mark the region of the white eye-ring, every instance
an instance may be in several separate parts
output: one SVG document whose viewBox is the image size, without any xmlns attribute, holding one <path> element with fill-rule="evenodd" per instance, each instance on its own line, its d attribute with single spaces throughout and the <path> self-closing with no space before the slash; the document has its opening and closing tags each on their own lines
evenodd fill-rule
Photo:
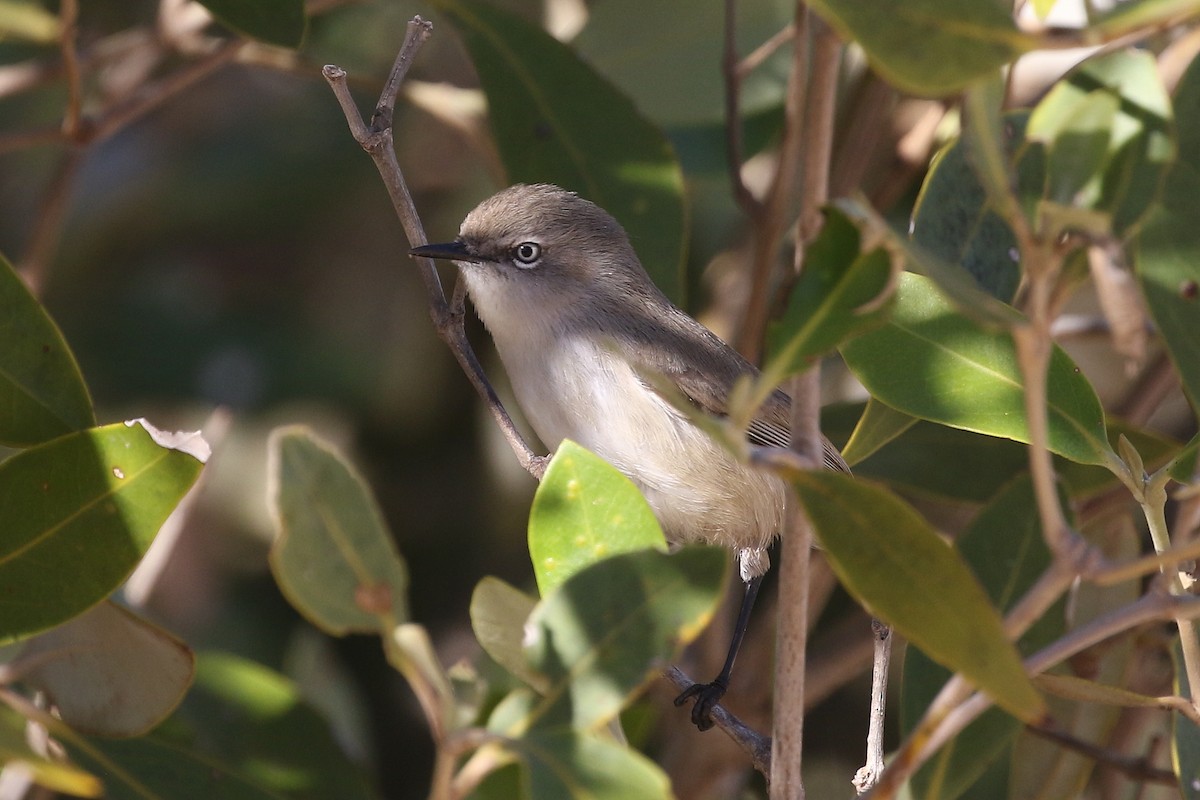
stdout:
<svg viewBox="0 0 1200 800">
<path fill-rule="evenodd" d="M 527 266 L 532 266 L 540 259 L 542 250 L 540 245 L 534 242 L 524 242 L 515 246 L 512 251 L 512 256 L 514 260 L 518 265 Z"/>
</svg>

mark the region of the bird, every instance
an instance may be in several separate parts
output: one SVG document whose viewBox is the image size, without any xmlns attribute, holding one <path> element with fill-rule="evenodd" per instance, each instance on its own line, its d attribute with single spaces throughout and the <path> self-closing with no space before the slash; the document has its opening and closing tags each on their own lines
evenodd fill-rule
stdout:
<svg viewBox="0 0 1200 800">
<path fill-rule="evenodd" d="M 477 315 L 491 336 L 522 412 L 544 445 L 552 450 L 569 438 L 607 460 L 639 488 L 672 545 L 711 544 L 733 549 L 745 589 L 726 660 L 713 682 L 694 684 L 674 700 L 678 707 L 695 697 L 690 719 L 702 731 L 713 727 L 712 709 L 724 696 L 761 582 L 770 565 L 768 549 L 783 526 L 787 488 L 779 477 L 744 463 L 698 428 L 663 390 L 663 380 L 698 410 L 720 418 L 728 414 L 728 399 L 736 381 L 759 374 L 756 368 L 720 338 L 671 302 L 649 277 L 622 226 L 603 208 L 575 193 L 550 184 L 517 184 L 494 194 L 467 214 L 454 241 L 412 247 L 411 255 L 453 261 Z M 791 398 L 777 389 L 762 403 L 746 432 L 750 444 L 788 447 Z M 822 437 L 824 467 L 849 472 L 849 468 L 829 440 Z"/>
</svg>

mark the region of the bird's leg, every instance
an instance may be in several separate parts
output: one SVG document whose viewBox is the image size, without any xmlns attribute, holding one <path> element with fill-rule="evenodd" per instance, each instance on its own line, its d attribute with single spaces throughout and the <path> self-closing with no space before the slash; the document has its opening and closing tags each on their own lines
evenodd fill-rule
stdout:
<svg viewBox="0 0 1200 800">
<path fill-rule="evenodd" d="M 749 618 L 764 576 L 760 574 L 745 583 L 745 591 L 724 665 L 717 677 L 712 682 L 705 684 L 694 684 L 675 698 L 674 703 L 677 707 L 682 705 L 690 698 L 697 698 L 691 713 L 692 722 L 702 731 L 710 729 L 713 725 L 711 714 L 712 709 L 721 699 L 727 690 L 733 666 L 748 626 Z"/>
</svg>

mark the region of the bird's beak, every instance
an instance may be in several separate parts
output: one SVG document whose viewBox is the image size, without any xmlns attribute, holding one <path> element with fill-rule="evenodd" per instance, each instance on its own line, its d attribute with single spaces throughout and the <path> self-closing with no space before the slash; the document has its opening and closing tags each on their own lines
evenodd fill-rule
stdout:
<svg viewBox="0 0 1200 800">
<path fill-rule="evenodd" d="M 461 240 L 447 243 L 428 244 L 410 249 L 410 255 L 441 259 L 478 263 L 483 260 L 471 253 Z"/>
</svg>

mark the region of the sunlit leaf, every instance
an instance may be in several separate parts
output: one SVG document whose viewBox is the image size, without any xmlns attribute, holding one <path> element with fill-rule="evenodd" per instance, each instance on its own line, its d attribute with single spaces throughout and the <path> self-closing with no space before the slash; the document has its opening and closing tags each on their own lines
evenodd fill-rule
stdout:
<svg viewBox="0 0 1200 800">
<path fill-rule="evenodd" d="M 16 446 L 28 446 L 74 431 L 93 426 L 95 422 L 91 401 L 76 361 L 57 327 L 6 260 L 0 255 L 0 443 Z"/>
<path fill-rule="evenodd" d="M 272 571 L 279 586 L 292 604 L 316 626 L 335 635 L 357 632 L 389 632 L 393 626 L 407 619 L 408 572 L 372 495 L 361 476 L 329 446 L 304 427 L 277 428 L 269 442 L 269 499 L 277 536 L 269 557 Z"/>
<path fill-rule="evenodd" d="M 864 410 L 842 452 L 843 458 L 852 467 L 870 456 L 918 423 L 914 417 L 895 410 L 873 398 L 869 398 Z"/>
<path fill-rule="evenodd" d="M 60 26 L 58 16 L 32 0 L 0 0 L 0 41 L 9 36 L 34 42 L 49 43 L 56 41 L 60 34 Z"/>
<path fill-rule="evenodd" d="M 34 750 L 27 737 L 27 724 L 25 719 L 6 706 L 0 706 L 0 765 L 7 771 L 18 772 L 23 770 L 35 784 L 49 790 L 72 796 L 95 798 L 104 796 L 104 786 L 95 776 L 72 764 L 59 760 L 52 760 Z"/>
<path fill-rule="evenodd" d="M 1016 649 L 1004 635 L 1001 619 L 979 583 L 958 555 L 912 508 L 881 487 L 861 479 L 826 471 L 797 471 L 786 476 L 795 488 L 828 560 L 844 586 L 878 618 L 885 621 L 938 662 L 964 675 L 1006 710 L 1023 721 L 1037 720 L 1044 712 L 1044 703 L 1028 679 Z"/>
<path fill-rule="evenodd" d="M 842 354 L 850 368 L 873 396 L 897 410 L 942 424 L 1028 443 L 1023 383 L 1013 341 L 1007 334 L 985 331 L 957 313 L 927 279 L 907 273 L 903 274 L 891 320 L 881 327 L 859 336 L 842 346 Z M 1097 465 L 1106 463 L 1109 452 L 1101 404 L 1090 384 L 1065 353 L 1056 347 L 1051 355 L 1047 381 L 1050 450 L 1072 460 Z"/>
<path fill-rule="evenodd" d="M 547 182 L 564 187 L 607 209 L 625 228 L 643 263 L 658 287 L 678 303 L 685 295 L 682 270 L 687 230 L 682 172 L 664 135 L 638 112 L 631 101 L 580 59 L 575 52 L 539 28 L 513 14 L 477 0 L 438 0 L 437 5 L 447 14 L 463 38 L 488 99 L 491 127 L 510 182 Z"/>
<path fill-rule="evenodd" d="M 19 657 L 31 665 L 22 675 L 23 682 L 45 693 L 64 722 L 80 732 L 119 737 L 140 736 L 156 726 L 174 710 L 190 687 L 194 673 L 194 659 L 191 648 L 168 632 L 114 603 L 103 602 L 83 615 L 27 641 Z"/>
<path fill-rule="evenodd" d="M 298 47 L 303 39 L 306 27 L 306 18 L 303 0 L 197 0 L 221 22 L 238 32 L 263 42 L 289 48 Z"/>
<path fill-rule="evenodd" d="M 649 505 L 630 480 L 605 461 L 581 446 L 568 440 L 561 443 L 550 463 L 535 495 L 529 518 L 529 548 L 540 593 L 544 596 L 585 567 L 611 555 L 648 548 L 666 549 L 666 541 Z"/>
<path fill-rule="evenodd" d="M 169 436 L 140 421 L 114 424 L 73 433 L 23 451 L 0 463 L 0 508 L 6 510 L 4 524 L 0 526 L 0 583 L 7 599 L 0 620 L 0 642 L 40 632 L 68 620 L 100 602 L 119 586 L 134 568 L 173 509 L 199 475 L 202 463 L 184 441 L 172 445 Z M 203 445 L 196 435 L 189 443 Z"/>
<path fill-rule="evenodd" d="M 887 2 L 863 3 L 856 0 L 814 0 L 810 6 L 848 40 L 853 40 L 863 47 L 877 72 L 904 91 L 922 95 L 942 95 L 951 93 L 1007 63 L 1037 43 L 1020 33 L 1013 22 L 1011 6 L 994 0 L 891 0 Z"/>
<path fill-rule="evenodd" d="M 547 677 L 550 686 L 529 719 L 539 727 L 567 724 L 577 730 L 594 730 L 615 716 L 644 685 L 653 679 L 682 644 L 694 639 L 709 621 L 720 598 L 730 561 L 727 550 L 690 546 L 671 556 L 651 549 L 622 554 L 591 565 L 554 590 L 539 603 L 527 625 L 525 652 L 531 667 Z"/>
</svg>

